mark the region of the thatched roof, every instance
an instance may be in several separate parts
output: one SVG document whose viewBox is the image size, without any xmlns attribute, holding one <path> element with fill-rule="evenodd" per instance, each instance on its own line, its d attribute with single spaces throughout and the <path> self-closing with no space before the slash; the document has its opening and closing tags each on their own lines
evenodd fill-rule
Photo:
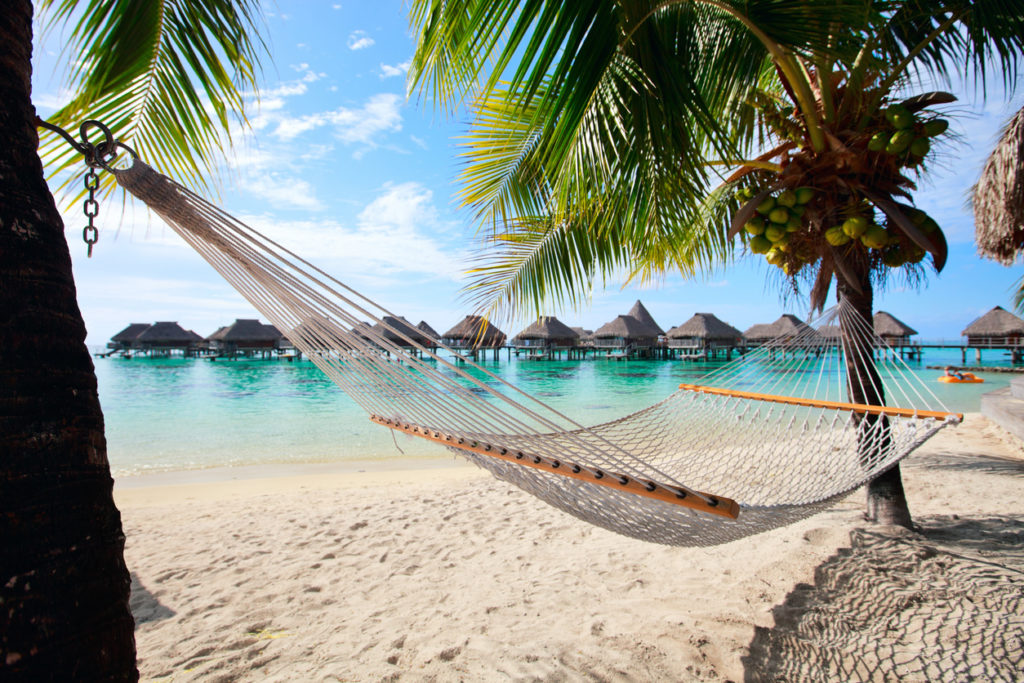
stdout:
<svg viewBox="0 0 1024 683">
<path fill-rule="evenodd" d="M 887 336 L 892 337 L 906 337 L 918 334 L 918 332 L 890 314 L 883 311 L 879 311 L 873 315 L 873 325 L 875 334 L 881 337 Z"/>
<path fill-rule="evenodd" d="M 439 339 L 440 335 L 425 321 L 421 320 L 416 327 L 428 340 L 432 342 Z"/>
<path fill-rule="evenodd" d="M 1009 122 L 984 167 L 978 182 L 972 190 L 972 203 L 975 221 L 975 235 L 979 253 L 1005 265 L 1012 265 L 1016 257 L 1024 251 L 1024 107 Z"/>
<path fill-rule="evenodd" d="M 664 330 L 657 324 L 651 315 L 638 299 L 630 310 L 628 315 L 647 325 L 655 331 L 657 336 L 665 334 Z"/>
<path fill-rule="evenodd" d="M 823 338 L 829 340 L 839 340 L 842 336 L 842 331 L 840 325 L 823 325 L 817 329 L 818 334 Z"/>
<path fill-rule="evenodd" d="M 206 341 L 218 341 L 222 339 L 229 326 L 221 326 L 213 333 L 206 337 Z"/>
<path fill-rule="evenodd" d="M 687 338 L 718 339 L 738 339 L 743 336 L 739 330 L 717 318 L 713 313 L 697 313 L 692 317 L 682 324 L 669 330 L 667 334 L 668 338 Z"/>
<path fill-rule="evenodd" d="M 139 343 L 154 346 L 189 346 L 193 341 L 192 336 L 176 322 L 156 322 L 141 333 L 135 340 Z"/>
<path fill-rule="evenodd" d="M 132 323 L 121 331 L 111 337 L 111 342 L 124 343 L 130 343 L 136 340 L 137 337 L 151 325 L 147 323 Z"/>
<path fill-rule="evenodd" d="M 372 328 L 376 334 L 382 336 L 387 340 L 399 346 L 409 346 L 410 342 L 405 337 L 411 339 L 417 343 L 422 344 L 425 340 L 419 330 L 403 317 L 384 316 L 382 319 L 383 323 L 376 323 Z"/>
<path fill-rule="evenodd" d="M 808 330 L 813 331 L 807 324 L 792 314 L 784 314 L 771 324 L 756 324 L 742 334 L 747 339 L 771 339 L 795 336 L 799 334 L 806 334 Z"/>
<path fill-rule="evenodd" d="M 211 339 L 215 337 L 222 342 L 237 344 L 274 342 L 282 337 L 281 333 L 271 325 L 265 325 L 256 319 L 237 319 L 234 323 L 211 335 Z"/>
<path fill-rule="evenodd" d="M 501 330 L 478 315 L 467 315 L 462 321 L 442 335 L 444 339 L 456 340 L 479 347 L 495 347 L 503 345 L 507 337 Z M 483 332 L 481 336 L 481 328 L 483 328 Z"/>
<path fill-rule="evenodd" d="M 645 323 L 632 316 L 620 314 L 617 318 L 599 327 L 593 334 L 593 338 L 610 338 L 643 339 L 656 338 L 659 333 Z"/>
<path fill-rule="evenodd" d="M 1024 320 L 1000 307 L 998 305 L 970 324 L 961 334 L 967 336 L 1004 336 L 1024 334 Z"/>
<path fill-rule="evenodd" d="M 581 340 L 591 338 L 594 333 L 592 330 L 587 330 L 582 327 L 571 327 L 572 330 L 577 333 L 578 336 Z"/>
<path fill-rule="evenodd" d="M 187 330 L 187 332 L 191 337 L 193 342 L 201 342 L 205 341 L 204 338 L 193 330 Z"/>
<path fill-rule="evenodd" d="M 537 320 L 514 337 L 512 341 L 527 340 L 562 341 L 573 343 L 579 338 L 579 334 L 553 316 L 543 316 Z"/>
</svg>

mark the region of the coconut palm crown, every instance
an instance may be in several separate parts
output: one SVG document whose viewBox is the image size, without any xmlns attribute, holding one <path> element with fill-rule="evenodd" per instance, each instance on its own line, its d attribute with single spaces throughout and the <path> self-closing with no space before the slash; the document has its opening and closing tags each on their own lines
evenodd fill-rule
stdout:
<svg viewBox="0 0 1024 683">
<path fill-rule="evenodd" d="M 550 303 L 579 305 L 592 284 L 625 270 L 643 281 L 673 270 L 692 276 L 733 257 L 739 243 L 781 269 L 794 286 L 809 286 L 812 305 L 821 307 L 834 277 L 858 291 L 882 281 L 897 269 L 916 282 L 927 253 L 938 270 L 946 263 L 946 246 L 940 226 L 912 205 L 915 182 L 947 135 L 940 108 L 955 98 L 940 92 L 905 95 L 917 76 L 941 80 L 952 69 L 977 77 L 997 68 L 1012 88 L 1024 44 L 1024 17 L 1012 0 L 893 1 L 857 0 L 690 0 L 601 2 L 413 0 L 412 22 L 420 40 L 410 73 L 412 87 L 431 91 L 444 106 L 470 101 L 474 116 L 464 143 L 461 201 L 475 210 L 481 227 L 481 249 L 468 293 L 483 310 L 531 316 Z"/>
</svg>

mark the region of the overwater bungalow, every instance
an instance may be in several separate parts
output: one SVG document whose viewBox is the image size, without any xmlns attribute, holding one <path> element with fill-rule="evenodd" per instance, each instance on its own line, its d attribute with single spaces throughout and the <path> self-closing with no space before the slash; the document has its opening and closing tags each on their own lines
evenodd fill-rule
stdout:
<svg viewBox="0 0 1024 683">
<path fill-rule="evenodd" d="M 637 300 L 627 315 L 636 319 L 643 323 L 656 332 L 659 337 L 666 333 L 655 321 L 652 316 L 644 306 L 640 300 Z"/>
<path fill-rule="evenodd" d="M 613 320 L 599 327 L 593 334 L 593 342 L 596 351 L 604 351 L 607 357 L 626 358 L 635 355 L 647 357 L 651 356 L 656 348 L 659 332 L 637 318 L 630 315 L 619 315 Z"/>
<path fill-rule="evenodd" d="M 988 312 L 974 321 L 962 331 L 962 335 L 967 337 L 967 346 L 976 349 L 977 359 L 980 363 L 982 348 L 1010 349 L 1013 362 L 1019 362 L 1024 348 L 1024 320 L 997 305 Z"/>
<path fill-rule="evenodd" d="M 233 324 L 219 329 L 207 338 L 211 350 L 223 357 L 236 357 L 240 355 L 248 357 L 259 355 L 267 357 L 278 351 L 283 334 L 273 326 L 264 324 L 256 319 L 237 319 Z"/>
<path fill-rule="evenodd" d="M 437 342 L 440 338 L 440 335 L 425 321 L 421 320 L 416 327 L 421 333 L 423 339 L 422 343 L 428 348 L 433 349 L 437 349 Z"/>
<path fill-rule="evenodd" d="M 593 348 L 594 344 L 593 338 L 594 330 L 588 330 L 581 327 L 571 327 L 570 329 L 577 333 L 578 337 L 577 345 L 581 348 Z"/>
<path fill-rule="evenodd" d="M 668 331 L 666 335 L 669 349 L 672 354 L 679 353 L 685 358 L 706 358 L 710 356 L 716 356 L 720 353 L 730 359 L 732 350 L 742 345 L 743 333 L 736 328 L 722 321 L 710 313 L 698 313 L 682 324 Z"/>
<path fill-rule="evenodd" d="M 756 348 L 770 342 L 792 345 L 797 345 L 801 347 L 820 346 L 824 341 L 819 334 L 797 317 L 791 314 L 784 314 L 771 324 L 755 324 L 743 333 L 744 344 L 748 348 Z"/>
<path fill-rule="evenodd" d="M 873 315 L 873 326 L 875 335 L 891 347 L 903 347 L 912 345 L 910 337 L 918 334 L 918 332 L 886 311 L 879 311 Z"/>
<path fill-rule="evenodd" d="M 572 329 L 553 316 L 543 316 L 512 338 L 511 344 L 516 350 L 516 356 L 524 352 L 527 358 L 551 358 L 564 350 L 568 355 L 577 344 L 580 336 Z"/>
<path fill-rule="evenodd" d="M 137 336 L 133 348 L 151 355 L 164 355 L 169 356 L 178 351 L 185 356 L 191 355 L 195 347 L 196 341 L 196 335 L 183 328 L 176 322 L 156 322 Z"/>
<path fill-rule="evenodd" d="M 507 336 L 501 330 L 478 315 L 467 315 L 462 321 L 443 334 L 441 340 L 448 347 L 458 351 L 468 352 L 475 355 L 487 349 L 494 350 L 494 357 L 498 358 L 498 351 L 505 343 Z"/>
<path fill-rule="evenodd" d="M 372 328 L 375 335 L 381 337 L 397 346 L 408 349 L 415 349 L 414 343 L 424 346 L 427 341 L 419 329 L 403 317 L 384 316 L 381 323 L 374 324 Z"/>
<path fill-rule="evenodd" d="M 107 344 L 107 348 L 113 352 L 130 350 L 134 346 L 139 335 L 151 326 L 149 323 L 131 323 L 130 325 L 113 336 Z"/>
</svg>

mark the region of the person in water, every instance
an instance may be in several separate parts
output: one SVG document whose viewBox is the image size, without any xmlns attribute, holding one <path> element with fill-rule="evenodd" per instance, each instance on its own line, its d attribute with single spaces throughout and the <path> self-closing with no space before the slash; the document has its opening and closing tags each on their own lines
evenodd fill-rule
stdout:
<svg viewBox="0 0 1024 683">
<path fill-rule="evenodd" d="M 952 367 L 954 366 L 946 366 L 945 371 L 945 375 L 951 377 L 961 380 L 965 379 L 965 376 L 960 372 Z"/>
</svg>

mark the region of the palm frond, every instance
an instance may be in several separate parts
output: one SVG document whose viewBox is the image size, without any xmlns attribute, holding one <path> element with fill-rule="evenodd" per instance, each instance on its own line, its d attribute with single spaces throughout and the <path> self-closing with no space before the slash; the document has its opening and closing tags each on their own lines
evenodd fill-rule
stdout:
<svg viewBox="0 0 1024 683">
<path fill-rule="evenodd" d="M 74 97 L 48 120 L 62 127 L 72 127 L 87 117 L 105 122 L 117 139 L 135 148 L 147 161 L 196 188 L 207 188 L 229 144 L 232 113 L 245 121 L 245 89 L 255 89 L 260 57 L 266 47 L 257 34 L 261 17 L 259 0 L 180 0 L 176 2 L 139 2 L 135 0 L 42 0 L 41 7 L 44 26 L 49 28 L 74 21 L 74 30 L 64 52 L 74 60 L 67 79 Z M 76 153 L 55 136 L 49 135 L 43 138 L 42 153 L 52 177 L 80 162 Z"/>
</svg>

